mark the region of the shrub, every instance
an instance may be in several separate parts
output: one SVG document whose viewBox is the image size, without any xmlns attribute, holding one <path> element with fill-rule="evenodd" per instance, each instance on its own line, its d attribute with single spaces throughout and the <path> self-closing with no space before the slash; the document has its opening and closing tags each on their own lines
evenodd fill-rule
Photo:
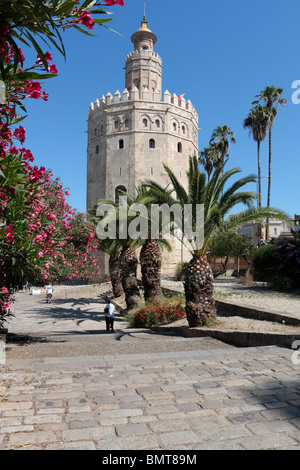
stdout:
<svg viewBox="0 0 300 470">
<path fill-rule="evenodd" d="M 254 255 L 253 263 L 256 280 L 269 281 L 272 287 L 278 290 L 291 290 L 300 288 L 300 235 L 294 234 L 292 238 L 280 237 L 272 239 L 270 243 L 257 249 Z"/>
<path fill-rule="evenodd" d="M 177 299 L 173 301 L 162 300 L 158 300 L 139 309 L 131 313 L 127 319 L 131 325 L 130 326 L 143 328 L 144 327 L 149 328 L 153 325 L 164 324 L 172 322 L 180 319 L 185 316 L 184 301 L 180 299 Z"/>
<path fill-rule="evenodd" d="M 185 279 L 185 272 L 189 263 L 190 262 L 181 262 L 177 264 L 176 269 L 176 276 L 177 280 L 184 281 Z"/>
<path fill-rule="evenodd" d="M 277 265 L 279 261 L 277 258 L 275 249 L 274 245 L 269 243 L 261 246 L 255 250 L 253 257 L 253 267 L 254 279 L 257 281 L 264 281 L 266 282 L 271 281 L 274 274 L 272 268 Z"/>
</svg>

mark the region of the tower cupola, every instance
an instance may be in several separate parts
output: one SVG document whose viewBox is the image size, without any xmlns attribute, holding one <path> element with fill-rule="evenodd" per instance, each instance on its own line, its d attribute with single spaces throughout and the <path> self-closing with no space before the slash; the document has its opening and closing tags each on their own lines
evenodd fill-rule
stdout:
<svg viewBox="0 0 300 470">
<path fill-rule="evenodd" d="M 148 27 L 148 23 L 144 17 L 142 22 L 141 24 L 141 28 L 136 31 L 131 37 L 131 41 L 133 42 L 135 49 L 136 50 L 153 50 L 153 47 L 157 41 L 157 37 L 156 36 Z"/>
</svg>

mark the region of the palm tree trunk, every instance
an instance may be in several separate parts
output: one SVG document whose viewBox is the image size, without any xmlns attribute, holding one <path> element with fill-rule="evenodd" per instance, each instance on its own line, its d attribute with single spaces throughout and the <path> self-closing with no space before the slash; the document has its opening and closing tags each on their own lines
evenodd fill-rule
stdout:
<svg viewBox="0 0 300 470">
<path fill-rule="evenodd" d="M 257 148 L 258 168 L 258 207 L 261 207 L 261 198 L 262 200 L 261 191 L 261 167 L 260 148 L 260 140 L 258 140 L 257 143 Z M 261 225 L 259 222 L 258 227 L 258 247 L 260 244 L 261 235 L 262 231 L 261 229 Z"/>
<path fill-rule="evenodd" d="M 112 285 L 113 295 L 115 298 L 120 297 L 123 293 L 124 292 L 122 287 L 121 278 L 121 271 L 119 263 L 119 258 L 117 257 L 110 256 L 109 261 L 109 268 L 111 283 Z"/>
<path fill-rule="evenodd" d="M 137 271 L 137 267 L 138 261 L 134 250 L 130 247 L 125 247 L 122 251 L 119 259 L 121 271 L 121 280 L 123 289 L 125 293 L 125 298 L 127 309 L 130 310 L 138 305 L 141 299 L 136 276 Z"/>
<path fill-rule="evenodd" d="M 270 124 L 269 131 L 269 164 L 268 183 L 268 190 L 267 203 L 267 207 L 270 207 L 271 186 L 271 168 L 272 148 L 272 129 Z M 266 241 L 268 241 L 269 235 L 269 218 L 267 218 L 266 223 Z"/>
<path fill-rule="evenodd" d="M 156 240 L 152 240 L 148 239 L 144 243 L 141 250 L 140 256 L 140 260 L 142 276 L 142 280 L 144 288 L 144 297 L 146 301 L 150 300 L 154 298 L 162 295 L 161 282 L 161 252 L 159 248 Z"/>
<path fill-rule="evenodd" d="M 210 265 L 207 261 L 206 257 L 199 258 L 195 256 L 190 262 L 186 270 L 184 286 L 186 299 L 186 315 L 190 327 L 195 327 L 204 326 L 209 318 L 215 317 L 216 311 L 213 293 L 213 279 L 214 281 L 212 270 Z"/>
</svg>

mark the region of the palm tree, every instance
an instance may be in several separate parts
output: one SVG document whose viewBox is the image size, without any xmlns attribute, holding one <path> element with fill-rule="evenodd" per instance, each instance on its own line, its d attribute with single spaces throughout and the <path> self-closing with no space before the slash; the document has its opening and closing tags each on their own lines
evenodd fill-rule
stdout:
<svg viewBox="0 0 300 470">
<path fill-rule="evenodd" d="M 144 290 L 144 299 L 148 301 L 162 294 L 161 285 L 161 263 L 162 261 L 161 250 L 167 248 L 170 252 L 171 248 L 169 243 L 161 237 L 157 239 L 151 239 L 151 213 L 147 206 L 149 202 L 146 189 L 139 186 L 136 190 L 137 195 L 134 197 L 124 192 L 120 191 L 119 196 L 125 197 L 127 207 L 120 213 L 119 206 L 111 201 L 103 200 L 99 201 L 100 204 L 110 204 L 115 208 L 116 216 L 119 223 L 126 217 L 127 231 L 125 238 L 120 238 L 120 233 L 117 229 L 115 244 L 122 249 L 119 258 L 119 263 L 121 271 L 121 280 L 123 289 L 125 293 L 125 298 L 128 311 L 135 307 L 141 300 L 137 278 L 137 271 L 138 259 L 135 250 L 142 246 L 140 254 L 140 260 L 142 279 Z M 143 238 L 132 239 L 128 233 L 128 228 L 130 224 L 136 217 L 134 210 L 134 205 L 143 205 L 147 208 L 144 217 L 144 222 L 146 226 L 146 231 Z M 109 222 L 109 216 L 105 220 Z"/>
<path fill-rule="evenodd" d="M 121 246 L 118 239 L 114 240 L 107 238 L 104 240 L 100 240 L 98 244 L 98 250 L 99 250 L 105 253 L 109 256 L 109 270 L 112 287 L 113 295 L 116 298 L 121 296 L 124 292 L 122 287 L 121 278 L 121 274 L 119 262 L 119 257 L 121 250 Z M 97 226 L 99 219 L 96 214 L 97 212 L 97 205 L 96 205 L 87 212 L 87 216 L 90 222 Z"/>
<path fill-rule="evenodd" d="M 267 207 L 270 207 L 271 187 L 271 181 L 272 175 L 271 171 L 272 159 L 272 130 L 277 113 L 277 108 L 281 105 L 286 106 L 286 99 L 282 98 L 282 95 L 284 91 L 282 88 L 277 88 L 273 86 L 268 86 L 255 97 L 259 99 L 254 101 L 252 104 L 259 104 L 260 101 L 264 103 L 265 107 L 268 117 L 269 141 L 269 165 L 268 182 L 268 186 Z M 266 238 L 268 241 L 268 220 L 267 218 L 266 231 Z"/>
<path fill-rule="evenodd" d="M 226 125 L 222 126 L 217 126 L 217 128 L 213 130 L 212 136 L 211 137 L 210 144 L 214 144 L 213 143 L 217 144 L 217 147 L 220 153 L 220 165 L 224 167 L 225 159 L 226 157 L 227 159 L 230 146 L 230 143 L 236 143 L 236 140 L 234 136 L 235 135 L 233 131 Z"/>
<path fill-rule="evenodd" d="M 200 165 L 201 163 L 207 173 L 208 181 L 209 181 L 214 168 L 218 166 L 221 162 L 219 148 L 218 149 L 218 144 L 214 143 L 210 143 L 209 147 L 205 147 L 200 153 L 199 158 Z"/>
<path fill-rule="evenodd" d="M 101 240 L 98 246 L 98 250 L 105 252 L 109 257 L 109 268 L 110 278 L 112 286 L 113 296 L 116 298 L 120 297 L 124 292 L 122 287 L 121 276 L 121 271 L 120 267 L 119 258 L 121 250 L 121 246 L 118 240 L 112 240 L 108 238 L 105 240 Z"/>
<path fill-rule="evenodd" d="M 141 245 L 141 241 L 130 238 L 127 233 L 125 237 L 120 237 L 120 225 L 116 231 L 114 239 L 109 241 L 115 242 L 120 252 L 118 258 L 120 273 L 120 277 L 123 290 L 125 294 L 125 298 L 127 309 L 130 310 L 138 305 L 141 299 L 137 278 L 137 270 L 138 260 L 135 250 Z M 126 223 L 133 218 L 128 216 L 129 207 L 133 204 L 133 197 L 128 200 L 129 196 L 126 192 L 120 191 L 119 193 L 119 197 L 123 196 L 126 201 L 126 207 L 124 205 L 122 215 L 120 210 L 120 206 L 112 201 L 103 199 L 98 201 L 98 207 L 102 205 L 108 205 L 114 209 L 113 213 L 105 216 L 102 221 L 103 225 L 118 221 L 119 225 L 126 217 Z M 100 245 L 103 243 L 103 239 Z"/>
<path fill-rule="evenodd" d="M 204 234 L 202 246 L 196 246 L 192 240 L 187 240 L 192 258 L 187 268 L 184 286 L 186 301 L 186 315 L 190 327 L 205 326 L 208 317 L 214 317 L 216 313 L 213 291 L 213 275 L 211 267 L 207 261 L 206 256 L 209 250 L 213 233 L 224 224 L 226 229 L 235 228 L 251 221 L 261 222 L 267 215 L 279 217 L 283 220 L 289 219 L 284 212 L 271 208 L 253 207 L 253 201 L 257 199 L 257 194 L 253 192 L 240 190 L 248 183 L 256 182 L 255 174 L 243 177 L 236 181 L 224 192 L 224 186 L 233 176 L 240 172 L 237 167 L 223 172 L 223 166 L 218 167 L 214 172 L 210 181 L 206 183 L 206 174 L 200 172 L 197 157 L 190 157 L 188 176 L 188 190 L 183 187 L 169 167 L 164 166 L 172 185 L 172 189 L 161 187 L 156 182 L 146 181 L 145 186 L 149 189 L 160 204 L 164 201 L 168 204 L 180 204 L 182 209 L 189 203 L 193 209 L 192 222 L 194 231 L 196 227 L 196 218 L 197 204 L 202 204 L 204 209 Z M 222 218 L 239 203 L 245 204 L 248 209 L 238 214 L 229 216 L 223 223 Z"/>
<path fill-rule="evenodd" d="M 257 151 L 258 173 L 258 207 L 261 207 L 261 169 L 260 146 L 262 141 L 266 138 L 268 127 L 268 116 L 265 108 L 260 105 L 256 105 L 255 107 L 251 109 L 247 117 L 244 121 L 243 125 L 245 129 L 249 129 L 249 134 L 252 134 L 254 142 L 257 142 Z M 259 231 L 258 238 L 260 241 L 261 235 L 261 228 L 259 224 Z"/>
</svg>

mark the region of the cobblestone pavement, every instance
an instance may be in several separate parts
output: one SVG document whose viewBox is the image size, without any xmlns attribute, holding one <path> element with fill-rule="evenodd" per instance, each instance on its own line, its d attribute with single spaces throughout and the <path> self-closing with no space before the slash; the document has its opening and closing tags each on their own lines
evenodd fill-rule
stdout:
<svg viewBox="0 0 300 470">
<path fill-rule="evenodd" d="M 224 348 L 173 352 L 50 358 L 9 360 L 1 369 L 0 396 L 0 449 L 60 449 L 145 450 L 257 449 L 298 449 L 300 444 L 300 402 L 299 365 L 292 363 L 292 350 L 272 346 L 259 348 Z"/>
<path fill-rule="evenodd" d="M 237 348 L 210 338 L 185 338 L 130 329 L 121 317 L 116 320 L 117 333 L 106 333 L 102 314 L 103 306 L 99 300 L 54 301 L 52 305 L 45 304 L 41 299 L 24 298 L 15 310 L 16 315 L 9 327 L 13 340 L 7 342 L 7 362 L 0 367 L 0 449 L 83 449 L 118 450 L 186 450 L 190 452 L 205 449 L 300 449 L 300 352 L 273 346 L 254 348 Z M 20 334 L 28 334 L 33 327 L 33 336 L 21 339 Z"/>
</svg>

